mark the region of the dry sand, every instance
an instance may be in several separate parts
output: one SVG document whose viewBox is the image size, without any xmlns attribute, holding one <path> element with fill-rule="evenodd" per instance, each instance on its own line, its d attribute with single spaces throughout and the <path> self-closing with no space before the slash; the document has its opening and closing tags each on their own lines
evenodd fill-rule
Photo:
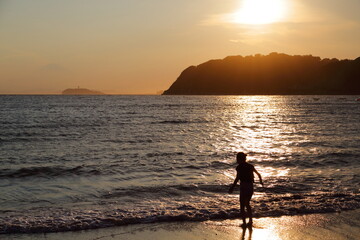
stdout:
<svg viewBox="0 0 360 240">
<path fill-rule="evenodd" d="M 85 231 L 43 234 L 22 234 L 0 235 L 0 239 L 13 239 L 28 240 L 32 239 L 63 240 L 112 240 L 116 239 L 127 240 L 167 239 L 176 240 L 201 240 L 205 239 L 212 240 L 218 239 L 225 240 L 241 239 L 252 240 L 316 240 L 323 239 L 329 240 L 360 239 L 360 209 L 357 210 L 347 211 L 341 213 L 321 214 L 313 214 L 297 216 L 293 216 L 273 217 L 254 219 L 254 225 L 251 232 L 249 228 L 244 230 L 240 226 L 241 220 L 205 221 L 207 222 L 182 222 L 164 223 L 123 226 Z"/>
</svg>

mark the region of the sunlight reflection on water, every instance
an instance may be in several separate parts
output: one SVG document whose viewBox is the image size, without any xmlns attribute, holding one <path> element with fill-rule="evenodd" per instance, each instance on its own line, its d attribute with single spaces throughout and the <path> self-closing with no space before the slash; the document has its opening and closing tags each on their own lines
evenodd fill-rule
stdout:
<svg viewBox="0 0 360 240">
<path fill-rule="evenodd" d="M 242 151 L 248 153 L 248 162 L 260 162 L 269 160 L 269 156 L 274 155 L 287 154 L 291 155 L 294 150 L 288 146 L 291 140 L 284 137 L 284 133 L 290 133 L 294 132 L 293 126 L 286 128 L 281 123 L 285 121 L 284 119 L 292 113 L 287 103 L 288 99 L 277 96 L 237 96 L 239 97 L 220 98 L 233 108 L 229 108 L 231 117 L 228 120 L 228 124 L 227 131 L 224 132 L 224 136 L 228 141 L 229 152 L 238 152 Z M 269 176 L 275 177 L 280 176 L 285 177 L 290 170 L 271 167 L 258 167 L 265 180 Z M 226 171 L 224 173 L 227 179 L 231 178 L 232 174 Z M 221 149 L 221 145 L 216 148 Z M 219 141 L 221 144 L 223 141 Z"/>
<path fill-rule="evenodd" d="M 275 140 L 281 139 L 283 137 L 282 133 L 287 132 L 292 132 L 294 129 L 284 129 L 282 124 L 276 124 L 283 121 L 283 116 L 288 115 L 289 111 L 285 100 L 271 96 L 254 96 L 250 97 L 236 97 L 228 99 L 223 99 L 230 101 L 234 107 L 232 109 L 232 118 L 227 121 L 229 125 L 227 138 L 232 140 L 230 145 L 233 152 L 243 151 L 249 153 L 256 153 L 260 152 L 269 154 L 273 153 L 284 152 L 283 148 L 274 147 Z M 286 146 L 286 141 L 281 143 Z"/>
<path fill-rule="evenodd" d="M 329 225 L 330 221 L 336 221 L 336 215 L 304 215 L 302 216 L 285 216 L 277 218 L 260 218 L 254 220 L 254 226 L 250 228 L 248 227 L 244 229 L 240 227 L 241 220 L 236 220 L 232 222 L 228 220 L 221 222 L 216 223 L 221 226 L 225 226 L 226 228 L 237 227 L 230 231 L 236 231 L 236 235 L 240 236 L 240 240 L 281 240 L 304 239 L 319 239 L 315 236 L 321 234 L 317 231 L 320 231 L 322 227 Z M 326 236 L 324 231 L 324 238 L 320 239 L 328 239 L 332 236 Z M 336 239 L 335 238 L 330 238 L 331 239 Z"/>
</svg>

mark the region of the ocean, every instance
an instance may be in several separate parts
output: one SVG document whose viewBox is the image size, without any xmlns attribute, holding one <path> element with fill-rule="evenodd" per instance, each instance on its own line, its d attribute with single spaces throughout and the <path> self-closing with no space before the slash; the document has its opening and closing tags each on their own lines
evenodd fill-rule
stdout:
<svg viewBox="0 0 360 240">
<path fill-rule="evenodd" d="M 235 153 L 242 151 L 248 154 L 248 160 L 262 175 L 265 186 L 261 187 L 257 180 L 252 203 L 255 217 L 275 216 L 335 212 L 360 208 L 360 102 L 356 101 L 357 96 L 48 96 L 20 96 L 2 95 L 0 99 L 0 233 L 10 233 L 55 232 L 90 229 L 129 224 L 239 218 L 239 189 L 228 195 L 228 189 L 235 176 Z"/>
</svg>

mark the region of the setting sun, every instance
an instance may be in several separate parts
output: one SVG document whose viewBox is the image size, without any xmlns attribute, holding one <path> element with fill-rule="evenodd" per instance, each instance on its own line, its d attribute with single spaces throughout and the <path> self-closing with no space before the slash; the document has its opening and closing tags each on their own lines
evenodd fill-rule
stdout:
<svg viewBox="0 0 360 240">
<path fill-rule="evenodd" d="M 238 11 L 234 13 L 233 18 L 233 22 L 243 24 L 268 24 L 280 21 L 284 18 L 287 9 L 286 4 L 284 0 L 243 0 L 241 7 Z"/>
</svg>

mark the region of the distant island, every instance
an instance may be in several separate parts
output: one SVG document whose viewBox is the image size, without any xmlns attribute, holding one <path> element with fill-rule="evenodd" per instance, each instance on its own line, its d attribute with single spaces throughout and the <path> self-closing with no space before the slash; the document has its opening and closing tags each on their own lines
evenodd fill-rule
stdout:
<svg viewBox="0 0 360 240">
<path fill-rule="evenodd" d="M 72 89 L 71 88 L 64 90 L 62 93 L 62 95 L 103 95 L 105 94 L 99 91 L 91 90 L 84 88 L 76 88 Z"/>
<path fill-rule="evenodd" d="M 298 55 L 292 56 L 286 54 L 276 53 L 272 53 L 268 55 L 259 54 L 248 56 L 229 56 L 223 59 L 209 61 L 196 66 L 191 66 L 184 70 L 170 88 L 163 93 L 165 95 L 285 95 L 308 94 L 360 94 L 360 57 L 354 60 L 323 59 L 310 55 L 306 55 L 302 56 Z"/>
</svg>

